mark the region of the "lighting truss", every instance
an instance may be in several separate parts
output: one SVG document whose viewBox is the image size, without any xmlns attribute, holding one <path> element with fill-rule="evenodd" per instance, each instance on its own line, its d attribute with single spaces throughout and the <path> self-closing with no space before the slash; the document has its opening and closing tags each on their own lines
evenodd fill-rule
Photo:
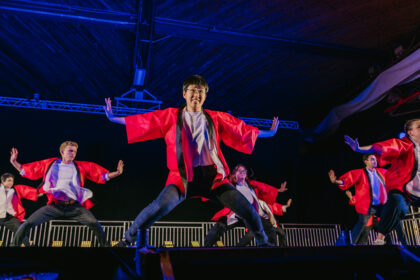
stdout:
<svg viewBox="0 0 420 280">
<path fill-rule="evenodd" d="M 270 128 L 272 125 L 272 120 L 270 119 L 250 118 L 244 117 L 236 117 L 242 120 L 249 125 L 255 126 L 258 127 Z M 279 128 L 285 129 L 289 129 L 298 130 L 299 126 L 298 122 L 294 121 L 291 121 L 279 120 Z"/>
<path fill-rule="evenodd" d="M 99 114 L 104 114 L 103 105 L 98 105 L 77 103 L 43 100 L 36 98 L 29 99 L 25 98 L 4 97 L 0 95 L 0 106 L 7 107 L 27 108 L 36 109 L 62 111 L 86 113 Z M 149 109 L 137 108 L 122 106 L 115 106 L 112 107 L 114 115 L 119 116 L 126 116 L 154 111 L 154 109 Z M 272 123 L 272 119 L 266 119 L 242 117 L 237 117 L 246 123 L 253 126 L 264 128 L 271 127 Z M 295 121 L 287 121 L 279 120 L 279 128 L 298 130 L 300 125 Z"/>
</svg>

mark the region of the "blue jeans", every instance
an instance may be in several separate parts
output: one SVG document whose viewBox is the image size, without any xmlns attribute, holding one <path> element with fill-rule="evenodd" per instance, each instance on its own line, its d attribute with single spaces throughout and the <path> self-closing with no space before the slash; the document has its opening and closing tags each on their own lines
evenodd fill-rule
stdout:
<svg viewBox="0 0 420 280">
<path fill-rule="evenodd" d="M 204 166 L 193 168 L 193 182 L 188 182 L 187 193 L 187 197 L 202 196 L 219 202 L 224 206 L 230 209 L 243 218 L 246 227 L 253 232 L 258 245 L 264 245 L 268 244 L 266 235 L 263 229 L 259 215 L 245 197 L 230 184 L 226 183 L 210 191 L 215 176 L 217 172 L 213 166 Z M 161 192 L 157 198 L 140 212 L 131 226 L 124 235 L 127 241 L 132 242 L 136 239 L 137 229 L 146 229 L 153 225 L 158 220 L 163 217 L 175 208 L 180 203 L 185 199 L 178 189 L 175 185 L 167 185 Z"/>
<path fill-rule="evenodd" d="M 77 203 L 73 204 L 67 205 L 62 205 L 58 204 L 56 205 L 52 204 L 42 207 L 35 212 L 20 226 L 15 235 L 13 242 L 15 246 L 20 246 L 24 237 L 28 234 L 30 229 L 38 225 L 51 220 L 60 218 L 76 220 L 82 224 L 88 226 L 93 232 L 97 238 L 101 246 L 109 246 L 109 243 L 107 242 L 105 233 L 102 228 L 100 224 L 94 216 L 89 210 Z"/>
</svg>

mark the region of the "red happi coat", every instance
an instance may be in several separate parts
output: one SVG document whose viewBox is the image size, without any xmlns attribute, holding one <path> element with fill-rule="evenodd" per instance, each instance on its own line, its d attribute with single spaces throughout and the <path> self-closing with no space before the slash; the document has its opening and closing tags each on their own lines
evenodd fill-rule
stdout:
<svg viewBox="0 0 420 280">
<path fill-rule="evenodd" d="M 406 184 L 413 180 L 417 172 L 418 164 L 414 151 L 415 144 L 407 137 L 402 138 L 404 139 L 391 139 L 373 144 L 373 148 L 383 151 L 381 155 L 376 155 L 379 165 L 382 166 L 389 164 L 391 165 L 386 174 L 386 187 L 388 192 L 395 189 L 407 194 L 406 188 Z"/>
<path fill-rule="evenodd" d="M 365 226 L 368 227 L 373 225 L 373 220 L 374 216 L 372 215 L 371 215 L 368 221 L 367 221 Z M 354 196 L 352 197 L 353 201 L 349 200 L 349 204 L 354 206 L 355 204 L 356 206 L 357 201 L 357 197 Z M 377 218 L 378 220 L 380 219 L 378 218 Z"/>
<path fill-rule="evenodd" d="M 355 187 L 355 193 L 354 198 L 355 202 L 349 204 L 354 204 L 356 212 L 361 214 L 368 215 L 368 210 L 372 202 L 372 188 L 371 183 L 369 180 L 368 171 L 364 168 L 349 171 L 340 177 L 339 180 L 342 180 L 344 184 L 339 186 L 340 189 L 345 190 L 349 188 L 354 185 Z M 383 182 L 386 182 L 385 178 L 387 170 L 380 168 L 375 168 L 380 177 L 382 177 L 382 180 L 379 180 L 381 184 L 379 196 L 379 200 L 381 204 L 385 204 L 387 197 L 387 193 Z"/>
<path fill-rule="evenodd" d="M 74 161 L 76 168 L 79 181 L 82 187 L 84 188 L 85 180 L 88 179 L 94 182 L 103 184 L 106 182 L 105 178 L 105 174 L 110 172 L 96 163 L 84 161 Z M 43 181 L 41 185 L 40 192 L 45 193 L 43 186 L 45 181 L 45 177 L 52 165 L 58 158 L 51 158 L 43 160 L 25 164 L 21 165 L 24 171 L 24 177 L 25 177 L 31 180 L 35 180 L 43 177 Z M 94 205 L 88 198 L 82 205 L 88 209 L 90 209 Z M 54 200 L 52 194 L 46 193 L 48 200 L 47 204 L 51 204 Z"/>
<path fill-rule="evenodd" d="M 192 181 L 193 177 L 192 154 L 192 150 L 189 146 L 189 142 L 183 125 L 182 114 L 182 108 L 171 108 L 125 117 L 127 135 L 128 143 L 144 141 L 159 138 L 164 138 L 166 143 L 167 161 L 167 166 L 170 171 L 165 185 L 175 184 L 184 195 L 187 183 Z M 243 121 L 236 118 L 227 113 L 217 111 L 203 110 L 207 120 L 208 126 L 207 126 L 211 141 L 215 140 L 218 155 L 224 167 L 225 175 L 229 174 L 229 169 L 220 148 L 220 142 L 221 140 L 228 146 L 244 153 L 250 154 L 254 147 L 259 132 L 258 128 L 247 125 Z M 228 181 L 226 177 L 221 174 L 217 174 L 214 185 L 211 187 L 213 189 Z"/>
<path fill-rule="evenodd" d="M 25 216 L 25 210 L 23 207 L 21 200 L 23 198 L 30 200 L 35 201 L 38 199 L 38 192 L 36 188 L 33 188 L 29 186 L 23 185 L 14 185 L 13 187 L 15 190 L 15 194 L 12 199 L 12 205 L 15 212 L 16 212 L 14 216 L 20 221 L 22 222 Z"/>
<path fill-rule="evenodd" d="M 275 202 L 278 194 L 278 189 L 274 187 L 264 183 L 253 180 L 249 180 L 251 181 L 247 181 L 248 185 L 252 187 L 256 193 L 258 199 L 266 202 L 272 211 L 276 215 L 283 215 L 282 206 L 281 204 Z M 213 221 L 217 221 L 224 217 L 227 219 L 235 213 L 226 207 L 216 213 L 211 219 Z"/>
</svg>

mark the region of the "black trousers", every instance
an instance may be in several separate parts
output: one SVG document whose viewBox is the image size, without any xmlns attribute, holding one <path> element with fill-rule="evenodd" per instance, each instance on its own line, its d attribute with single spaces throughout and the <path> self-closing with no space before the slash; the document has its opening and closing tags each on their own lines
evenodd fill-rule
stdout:
<svg viewBox="0 0 420 280">
<path fill-rule="evenodd" d="M 15 235 L 14 242 L 13 241 L 14 246 L 19 246 L 28 233 L 31 228 L 48 221 L 55 219 L 60 219 L 62 218 L 75 220 L 79 222 L 84 225 L 88 226 L 93 232 L 97 238 L 101 246 L 109 246 L 109 243 L 107 242 L 105 233 L 103 230 L 101 225 L 91 212 L 89 210 L 77 203 L 73 204 L 66 205 L 56 204 L 52 204 L 42 207 L 35 212 L 20 226 Z"/>
<path fill-rule="evenodd" d="M 267 234 L 268 240 L 271 244 L 276 244 L 276 237 L 277 233 L 274 227 L 270 221 L 271 220 L 267 219 L 261 217 L 261 221 L 265 232 Z M 254 237 L 253 233 L 251 231 L 247 231 L 245 235 L 239 240 L 238 245 L 239 246 L 246 246 L 250 244 Z"/>
<path fill-rule="evenodd" d="M 193 168 L 193 181 L 188 183 L 186 194 L 186 198 L 198 197 L 204 197 L 217 202 L 230 209 L 241 217 L 246 225 L 254 234 L 258 245 L 267 245 L 267 237 L 264 231 L 258 214 L 246 198 L 229 183 L 226 183 L 212 190 L 211 189 L 214 183 L 214 179 L 217 174 L 217 169 L 213 166 L 201 166 Z M 125 234 L 125 238 L 130 242 L 134 242 L 138 229 L 148 229 L 153 223 L 166 215 L 185 199 L 178 189 L 175 185 L 167 185 L 161 192 L 158 197 L 141 211 Z"/>
<path fill-rule="evenodd" d="M 21 224 L 22 224 L 17 218 L 7 213 L 5 218 L 1 218 L 0 221 L 0 225 L 4 225 L 7 229 L 14 233 L 16 233 L 16 232 Z M 30 245 L 29 240 L 27 236 L 25 236 L 23 240 L 23 245 L 24 243 L 25 247 L 29 247 Z"/>
</svg>

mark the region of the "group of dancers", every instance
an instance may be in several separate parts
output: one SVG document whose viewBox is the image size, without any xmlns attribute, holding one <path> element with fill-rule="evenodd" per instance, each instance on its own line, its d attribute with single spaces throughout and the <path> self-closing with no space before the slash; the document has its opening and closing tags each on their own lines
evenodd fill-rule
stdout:
<svg viewBox="0 0 420 280">
<path fill-rule="evenodd" d="M 192 75 L 183 82 L 182 91 L 186 103 L 179 108 L 171 108 L 125 117 L 117 117 L 112 113 L 111 99 L 105 99 L 104 109 L 108 120 L 126 126 L 128 144 L 163 137 L 166 143 L 168 176 L 165 186 L 155 200 L 142 209 L 122 239 L 114 246 L 127 247 L 135 242 L 138 229 L 147 229 L 167 214 L 185 199 L 199 197 L 220 203 L 224 208 L 211 219 L 216 222 L 205 239 L 205 246 L 213 246 L 225 231 L 242 224 L 246 227 L 246 234 L 237 244 L 246 247 L 254 237 L 258 246 L 285 245 L 285 233 L 278 225 L 274 215 L 282 215 L 292 203 L 291 198 L 284 206 L 276 202 L 277 194 L 287 190 L 285 181 L 278 188 L 250 179 L 248 167 L 238 164 L 231 173 L 220 148 L 220 141 L 232 148 L 247 154 L 252 152 L 257 138 L 272 137 L 277 133 L 279 121 L 274 117 L 270 130 L 260 130 L 227 113 L 203 109 L 209 88 L 205 79 L 198 75 Z M 28 245 L 28 233 L 31 228 L 50 220 L 63 218 L 75 220 L 89 227 L 94 233 L 101 246 L 110 246 L 100 223 L 88 209 L 94 205 L 90 200 L 93 192 L 83 187 L 86 179 L 102 184 L 122 174 L 125 164 L 120 160 L 115 171 L 111 172 L 95 163 L 75 160 L 79 144 L 67 140 L 59 148 L 61 158 L 52 158 L 25 164 L 18 163 L 18 150 L 12 147 L 10 161 L 23 177 L 33 180 L 42 178 L 42 184 L 37 188 L 14 184 L 14 177 L 11 173 L 2 174 L 0 192 L 0 222 L 14 232 L 13 246 Z M 331 181 L 344 190 L 355 184 L 356 194 L 350 198 L 361 218 L 352 233 L 353 241 L 357 243 L 369 217 L 377 211 L 379 205 L 384 204 L 378 229 L 379 234 L 375 244 L 384 244 L 384 238 L 389 232 L 398 227 L 409 206 L 420 201 L 419 169 L 420 118 L 408 121 L 405 126 L 407 136 L 402 139 L 393 139 L 360 148 L 358 141 L 346 136 L 346 143 L 356 152 L 368 154 L 365 159 L 366 168 L 350 172 L 337 179 L 333 171 L 329 173 Z M 25 213 L 20 198 L 34 200 L 45 194 L 48 199 L 47 205 L 37 210 L 23 222 Z M 387 170 L 375 168 L 377 163 L 391 165 Z"/>
<path fill-rule="evenodd" d="M 380 219 L 376 229 L 378 233 L 373 245 L 382 245 L 386 243 L 385 239 L 391 231 L 396 230 L 399 240 L 404 245 L 408 245 L 402 228 L 401 221 L 409 211 L 410 206 L 420 207 L 420 118 L 406 121 L 404 127 L 406 136 L 401 139 L 395 138 L 360 147 L 358 140 L 345 135 L 345 143 L 354 151 L 363 155 L 364 168 L 349 171 L 337 179 L 334 171 L 330 170 L 329 175 L 331 182 L 338 185 L 340 189 L 345 190 L 354 185 L 356 190 L 354 196 L 348 192 L 349 203 L 355 206 L 355 210 L 359 215 L 359 220 L 353 228 L 351 234 L 353 244 L 366 244 L 369 231 L 371 227 L 371 220 L 374 215 Z M 388 167 L 387 169 L 377 168 L 378 165 Z"/>
</svg>

